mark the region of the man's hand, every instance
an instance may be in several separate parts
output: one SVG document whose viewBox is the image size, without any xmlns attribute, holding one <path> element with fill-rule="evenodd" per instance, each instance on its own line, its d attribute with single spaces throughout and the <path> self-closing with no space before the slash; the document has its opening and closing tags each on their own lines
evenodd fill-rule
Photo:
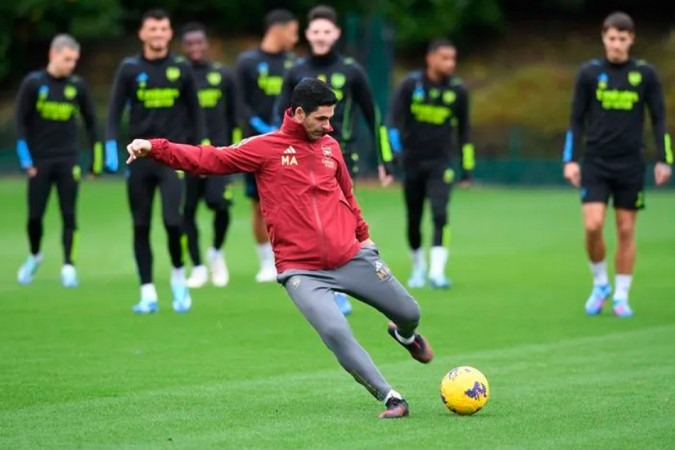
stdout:
<svg viewBox="0 0 675 450">
<path fill-rule="evenodd" d="M 360 242 L 360 244 L 362 248 L 369 247 L 376 247 L 376 244 L 372 241 L 373 240 L 369 238 L 365 240 Z"/>
<path fill-rule="evenodd" d="M 394 179 L 393 175 L 389 174 L 387 174 L 384 165 L 379 165 L 378 168 L 378 174 L 380 182 L 383 187 L 387 187 L 393 183 Z"/>
<path fill-rule="evenodd" d="M 126 162 L 127 165 L 131 163 L 138 158 L 145 157 L 151 150 L 151 145 L 150 141 L 142 139 L 134 139 L 127 147 L 129 157 Z"/>
<path fill-rule="evenodd" d="M 26 173 L 30 179 L 31 178 L 34 177 L 37 173 L 37 169 L 33 166 L 31 166 L 26 169 Z"/>
<path fill-rule="evenodd" d="M 580 187 L 581 177 L 580 165 L 576 162 L 569 162 L 564 165 L 564 178 L 568 180 L 574 187 Z"/>
<path fill-rule="evenodd" d="M 654 169 L 654 174 L 656 185 L 660 186 L 666 184 L 671 179 L 672 173 L 672 167 L 668 164 L 661 162 L 657 162 Z"/>
</svg>

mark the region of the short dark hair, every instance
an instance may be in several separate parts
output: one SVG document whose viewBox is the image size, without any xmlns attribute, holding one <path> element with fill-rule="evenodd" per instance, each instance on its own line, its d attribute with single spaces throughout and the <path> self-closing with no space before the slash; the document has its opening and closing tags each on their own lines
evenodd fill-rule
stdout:
<svg viewBox="0 0 675 450">
<path fill-rule="evenodd" d="M 430 42 L 427 48 L 427 53 L 431 53 L 434 52 L 439 49 L 445 47 L 450 47 L 455 48 L 455 47 L 454 43 L 450 40 L 446 38 L 437 38 L 439 39 L 435 39 Z"/>
<path fill-rule="evenodd" d="M 619 31 L 625 31 L 633 33 L 635 31 L 634 22 L 629 14 L 622 12 L 618 11 L 610 14 L 604 19 L 602 31 L 604 32 L 611 28 L 615 28 Z"/>
<path fill-rule="evenodd" d="M 200 32 L 206 34 L 206 27 L 200 22 L 189 22 L 181 27 L 181 31 L 180 34 L 182 39 L 189 33 L 196 32 Z"/>
<path fill-rule="evenodd" d="M 324 19 L 329 21 L 338 27 L 338 16 L 336 11 L 333 7 L 325 5 L 317 5 L 310 10 L 307 17 L 309 23 L 318 19 Z"/>
<path fill-rule="evenodd" d="M 297 18 L 291 11 L 281 8 L 271 10 L 267 13 L 264 19 L 264 27 L 265 33 L 272 27 L 276 25 L 285 25 L 291 22 L 297 21 Z"/>
<path fill-rule="evenodd" d="M 306 78 L 298 83 L 292 92 L 290 104 L 293 113 L 299 106 L 308 114 L 315 111 L 322 106 L 331 106 L 337 104 L 337 97 L 330 87 L 324 82 L 318 79 L 312 78 Z"/>
<path fill-rule="evenodd" d="M 141 20 L 141 24 L 144 24 L 146 20 L 150 19 L 159 20 L 163 20 L 165 19 L 170 20 L 170 16 L 166 10 L 159 8 L 154 8 L 156 9 L 151 9 L 145 12 L 142 16 Z"/>
</svg>

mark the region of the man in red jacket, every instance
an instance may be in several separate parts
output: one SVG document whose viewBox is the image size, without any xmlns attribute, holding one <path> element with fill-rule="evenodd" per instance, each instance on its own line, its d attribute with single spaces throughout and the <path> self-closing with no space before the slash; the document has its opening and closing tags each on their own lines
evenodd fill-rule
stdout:
<svg viewBox="0 0 675 450">
<path fill-rule="evenodd" d="M 328 135 L 332 131 L 330 122 L 337 100 L 331 89 L 319 79 L 305 79 L 297 85 L 291 96 L 291 108 L 286 112 L 281 130 L 247 139 L 232 147 L 191 146 L 172 143 L 164 139 L 134 140 L 128 147 L 128 164 L 140 157 L 149 157 L 172 168 L 198 175 L 220 175 L 248 172 L 255 174 L 261 201 L 261 208 L 274 251 L 279 280 L 293 301 L 345 369 L 374 396 L 385 403 L 387 410 L 380 414 L 381 418 L 407 417 L 409 410 L 407 402 L 384 379 L 368 354 L 355 339 L 347 321 L 333 300 L 334 292 L 344 292 L 379 310 L 391 320 L 388 333 L 419 362 L 428 363 L 434 356 L 425 338 L 415 332 L 420 316 L 419 305 L 393 275 L 381 258 L 375 245 L 369 237 L 368 228 L 354 195 L 348 169 L 337 141 Z"/>
</svg>

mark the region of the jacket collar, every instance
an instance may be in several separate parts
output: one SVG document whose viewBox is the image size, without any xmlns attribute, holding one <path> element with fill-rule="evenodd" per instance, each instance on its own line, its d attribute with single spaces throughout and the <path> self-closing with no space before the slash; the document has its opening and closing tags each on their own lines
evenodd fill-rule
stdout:
<svg viewBox="0 0 675 450">
<path fill-rule="evenodd" d="M 291 108 L 288 108 L 284 113 L 283 124 L 282 122 L 281 131 L 288 135 L 307 141 L 309 141 L 305 130 L 301 123 L 296 122 L 293 118 L 291 114 Z"/>
</svg>

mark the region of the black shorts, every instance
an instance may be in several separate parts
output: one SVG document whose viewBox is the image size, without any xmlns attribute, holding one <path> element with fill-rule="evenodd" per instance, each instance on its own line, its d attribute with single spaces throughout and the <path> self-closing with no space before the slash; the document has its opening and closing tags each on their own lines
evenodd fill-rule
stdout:
<svg viewBox="0 0 675 450">
<path fill-rule="evenodd" d="M 608 204 L 611 196 L 614 209 L 637 210 L 645 208 L 645 194 L 644 196 L 646 164 L 643 160 L 639 160 L 616 163 L 609 163 L 605 161 L 594 159 L 588 159 L 581 164 L 581 185 L 580 194 L 582 203 L 601 203 Z"/>
<path fill-rule="evenodd" d="M 185 181 L 186 185 L 185 196 L 185 208 L 196 208 L 200 200 L 204 200 L 208 208 L 212 210 L 221 210 L 231 206 L 232 200 L 232 193 L 229 188 L 230 176 L 210 176 L 204 177 L 187 174 L 185 174 Z"/>
<path fill-rule="evenodd" d="M 255 177 L 254 173 L 244 173 L 245 189 L 245 195 L 249 198 L 255 201 L 259 201 L 260 200 Z"/>
</svg>

